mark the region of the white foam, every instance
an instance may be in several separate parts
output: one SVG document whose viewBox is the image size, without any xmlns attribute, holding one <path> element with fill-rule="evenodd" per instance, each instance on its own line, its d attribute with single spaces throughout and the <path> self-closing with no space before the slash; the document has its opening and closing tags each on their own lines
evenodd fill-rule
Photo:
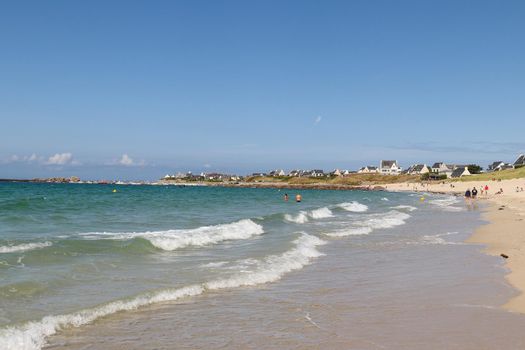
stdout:
<svg viewBox="0 0 525 350">
<path fill-rule="evenodd" d="M 200 265 L 201 268 L 216 268 L 221 267 L 229 263 L 226 261 L 220 261 L 218 262 L 212 262 L 205 264 Z"/>
<path fill-rule="evenodd" d="M 417 208 L 413 206 L 407 205 L 399 205 L 397 206 L 391 207 L 391 209 L 406 210 L 410 212 L 417 210 Z"/>
<path fill-rule="evenodd" d="M 334 216 L 332 212 L 329 208 L 325 207 L 317 209 L 311 211 L 308 215 L 314 219 L 320 219 L 332 217 Z"/>
<path fill-rule="evenodd" d="M 249 219 L 244 219 L 233 223 L 210 226 L 204 226 L 194 229 L 157 231 L 137 233 L 134 232 L 130 233 L 95 233 L 81 234 L 86 237 L 95 238 L 105 237 L 112 239 L 131 239 L 136 237 L 140 237 L 148 240 L 156 247 L 161 249 L 170 251 L 183 248 L 190 246 L 203 246 L 217 243 L 228 240 L 232 240 L 247 239 L 257 235 L 261 235 L 264 231 L 262 226 Z"/>
<path fill-rule="evenodd" d="M 352 223 L 350 227 L 327 233 L 325 235 L 333 237 L 342 237 L 352 235 L 359 235 L 368 234 L 377 229 L 384 229 L 393 227 L 403 225 L 407 219 L 411 217 L 409 214 L 393 210 L 392 210 L 386 213 L 374 214 L 368 215 L 361 220 Z"/>
<path fill-rule="evenodd" d="M 326 233 L 327 236 L 334 237 L 343 237 L 353 235 L 365 235 L 370 233 L 374 230 L 373 229 L 369 227 L 358 227 L 354 228 L 348 228 L 337 230 L 332 232 Z"/>
<path fill-rule="evenodd" d="M 308 217 L 306 212 L 302 211 L 296 215 L 286 214 L 284 215 L 284 219 L 287 221 L 296 223 L 301 224 L 308 222 Z"/>
<path fill-rule="evenodd" d="M 202 284 L 197 284 L 176 289 L 170 289 L 146 294 L 127 300 L 121 300 L 112 302 L 96 307 L 69 314 L 44 317 L 42 320 L 30 322 L 14 327 L 8 327 L 0 330 L 0 343 L 5 350 L 39 350 L 46 345 L 46 338 L 55 334 L 63 329 L 70 327 L 80 327 L 101 318 L 118 312 L 131 310 L 157 303 L 173 301 L 186 297 L 199 295 L 208 290 L 216 290 L 246 286 L 252 286 L 276 281 L 289 272 L 300 269 L 309 264 L 312 259 L 323 255 L 315 247 L 327 243 L 321 239 L 303 233 L 299 238 L 294 241 L 295 247 L 280 255 L 269 256 L 262 260 L 256 260 L 250 264 L 254 266 L 250 271 L 241 272 L 229 278 L 213 280 Z"/>
<path fill-rule="evenodd" d="M 389 199 L 385 197 L 381 198 L 382 201 L 389 201 Z"/>
<path fill-rule="evenodd" d="M 310 263 L 312 258 L 316 258 L 324 255 L 316 249 L 317 246 L 326 244 L 326 242 L 314 236 L 303 234 L 295 241 L 295 247 L 280 255 L 273 255 L 255 263 L 251 269 L 245 270 L 231 277 L 223 279 L 219 279 L 205 283 L 205 288 L 213 290 L 246 286 L 253 286 L 276 281 L 282 278 L 285 274 L 295 270 L 299 270 Z M 245 263 L 240 265 L 244 267 Z"/>
<path fill-rule="evenodd" d="M 341 208 L 347 211 L 354 212 L 365 212 L 368 210 L 368 206 L 365 205 L 355 201 L 351 202 L 347 202 L 338 204 L 337 207 Z"/>
<path fill-rule="evenodd" d="M 422 236 L 420 241 L 418 242 L 413 243 L 411 244 L 434 245 L 460 245 L 464 243 L 460 242 L 453 242 L 447 241 L 443 238 L 441 237 L 457 234 L 457 232 L 448 232 L 446 233 L 439 234 L 433 235 L 426 235 Z"/>
<path fill-rule="evenodd" d="M 430 200 L 429 203 L 442 209 L 446 211 L 461 211 L 464 209 L 463 208 L 455 206 L 454 205 L 454 204 L 458 204 L 460 202 L 458 198 L 454 196 L 448 196 L 450 197 L 443 198 L 439 198 Z"/>
<path fill-rule="evenodd" d="M 46 316 L 42 320 L 30 322 L 17 327 L 10 327 L 0 330 L 0 342 L 3 350 L 40 350 L 46 343 L 46 338 L 57 333 L 61 330 L 68 327 L 78 327 L 92 322 L 99 318 L 122 311 L 132 310 L 141 307 L 161 302 L 174 301 L 183 297 L 199 295 L 205 291 L 202 285 L 193 285 L 186 287 L 161 291 L 147 295 L 140 296 L 129 300 L 121 300 L 108 303 L 95 308 L 87 309 L 74 313 L 62 315 L 50 316 Z"/>
<path fill-rule="evenodd" d="M 303 224 L 309 221 L 309 218 L 314 219 L 322 219 L 332 217 L 334 216 L 331 210 L 327 207 L 323 207 L 321 208 L 312 210 L 308 212 L 304 211 L 300 211 L 297 215 L 285 214 L 284 217 L 285 220 L 294 223 Z"/>
<path fill-rule="evenodd" d="M 15 245 L 0 246 L 0 253 L 4 253 L 23 252 L 38 249 L 39 249 L 51 246 L 53 244 L 50 242 L 44 242 L 40 243 L 30 243 Z"/>
</svg>

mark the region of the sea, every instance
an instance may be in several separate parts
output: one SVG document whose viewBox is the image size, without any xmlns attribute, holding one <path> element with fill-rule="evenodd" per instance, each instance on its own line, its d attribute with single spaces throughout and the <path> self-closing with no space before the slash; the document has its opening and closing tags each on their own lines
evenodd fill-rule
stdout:
<svg viewBox="0 0 525 350">
<path fill-rule="evenodd" d="M 127 185 L 0 183 L 0 350 L 70 349 L 494 349 L 525 349 L 525 316 L 503 310 L 500 306 L 517 293 L 504 279 L 506 272 L 501 258 L 484 254 L 482 246 L 464 242 L 482 222 L 483 202 L 468 205 L 456 196 L 376 191 L 352 191 Z M 302 196 L 300 204 L 294 201 L 296 193 Z"/>
</svg>

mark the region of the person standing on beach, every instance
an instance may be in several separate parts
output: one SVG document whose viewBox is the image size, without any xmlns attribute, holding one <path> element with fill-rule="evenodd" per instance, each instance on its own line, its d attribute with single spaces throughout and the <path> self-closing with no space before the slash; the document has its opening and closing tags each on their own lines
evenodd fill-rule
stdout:
<svg viewBox="0 0 525 350">
<path fill-rule="evenodd" d="M 467 189 L 465 193 L 465 197 L 466 199 L 470 199 L 471 197 L 471 193 L 470 189 Z"/>
<path fill-rule="evenodd" d="M 488 195 L 488 191 L 489 189 L 488 185 L 485 185 L 485 189 L 484 187 L 485 191 L 485 195 Z"/>
<path fill-rule="evenodd" d="M 472 198 L 475 199 L 477 195 L 478 192 L 475 186 L 472 190 L 471 195 L 472 193 Z"/>
</svg>

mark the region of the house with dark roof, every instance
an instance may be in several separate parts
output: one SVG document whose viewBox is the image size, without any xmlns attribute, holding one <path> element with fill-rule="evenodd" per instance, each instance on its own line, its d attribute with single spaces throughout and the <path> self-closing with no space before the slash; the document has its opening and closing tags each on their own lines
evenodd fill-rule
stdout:
<svg viewBox="0 0 525 350">
<path fill-rule="evenodd" d="M 516 160 L 513 164 L 514 167 L 520 167 L 525 166 L 525 156 L 524 154 L 520 154 Z"/>
<path fill-rule="evenodd" d="M 411 166 L 406 170 L 407 175 L 408 174 L 413 175 L 420 175 L 428 173 L 432 172 L 431 171 L 431 169 L 425 164 L 415 164 Z"/>
<path fill-rule="evenodd" d="M 462 165 L 458 166 L 453 170 L 453 171 L 450 177 L 453 178 L 458 178 L 471 175 L 471 174 L 468 169 L 468 166 Z"/>
<path fill-rule="evenodd" d="M 325 175 L 324 171 L 320 169 L 315 169 L 310 171 L 310 175 L 308 176 L 313 177 L 324 177 Z"/>
<path fill-rule="evenodd" d="M 389 175 L 397 175 L 401 173 L 402 169 L 399 165 L 396 160 L 381 160 L 379 168 L 379 173 Z"/>
<path fill-rule="evenodd" d="M 446 164 L 443 162 L 437 162 L 432 165 L 431 170 L 433 174 L 442 175 L 446 175 L 447 177 L 451 177 L 453 171 L 456 167 L 455 165 L 451 164 Z"/>
<path fill-rule="evenodd" d="M 356 172 L 361 173 L 377 173 L 379 172 L 377 167 L 373 166 L 366 166 L 361 168 Z"/>
<path fill-rule="evenodd" d="M 487 169 L 489 171 L 499 171 L 513 168 L 513 165 L 506 163 L 502 161 L 496 161 L 489 165 Z"/>
<path fill-rule="evenodd" d="M 277 169 L 272 171 L 269 174 L 269 176 L 275 177 L 284 176 L 287 174 L 283 171 L 285 170 L 279 169 Z"/>
<path fill-rule="evenodd" d="M 291 171 L 290 171 L 288 175 L 288 176 L 293 177 L 298 177 L 303 176 L 304 172 L 304 171 L 299 169 L 295 169 Z"/>
</svg>

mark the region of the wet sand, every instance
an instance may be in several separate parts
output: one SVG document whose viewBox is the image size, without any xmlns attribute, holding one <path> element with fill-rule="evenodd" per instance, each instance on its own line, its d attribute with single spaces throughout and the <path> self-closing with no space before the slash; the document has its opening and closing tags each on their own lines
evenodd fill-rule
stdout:
<svg viewBox="0 0 525 350">
<path fill-rule="evenodd" d="M 488 194 L 479 195 L 478 200 L 488 202 L 483 216 L 489 223 L 478 228 L 468 242 L 487 245 L 485 252 L 492 255 L 499 256 L 503 254 L 509 257 L 505 261 L 505 266 L 510 270 L 506 277 L 510 284 L 520 291 L 519 295 L 514 297 L 503 306 L 507 310 L 521 313 L 525 313 L 525 211 L 525 192 L 517 191 L 517 189 L 525 188 L 525 178 L 499 181 L 478 181 L 454 182 L 452 188 L 449 183 L 443 184 L 435 184 L 423 186 L 419 184 L 396 184 L 388 185 L 388 189 L 394 191 L 409 191 L 416 190 L 434 193 L 450 193 L 462 196 L 466 190 L 475 187 L 479 190 L 486 185 L 490 186 Z M 495 193 L 503 189 L 501 194 Z"/>
</svg>

